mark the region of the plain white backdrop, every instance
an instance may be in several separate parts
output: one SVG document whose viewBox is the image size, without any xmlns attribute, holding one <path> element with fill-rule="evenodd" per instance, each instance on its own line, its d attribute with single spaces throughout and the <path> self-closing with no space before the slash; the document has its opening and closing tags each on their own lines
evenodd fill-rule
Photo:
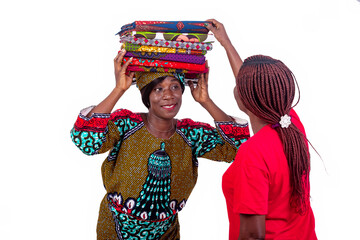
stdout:
<svg viewBox="0 0 360 240">
<path fill-rule="evenodd" d="M 0 239 L 96 239 L 95 231 L 100 201 L 105 194 L 100 173 L 100 167 L 106 155 L 89 157 L 82 154 L 71 141 L 69 133 L 80 109 L 100 102 L 114 87 L 113 59 L 120 47 L 119 38 L 115 35 L 122 25 L 138 20 L 203 20 L 215 18 L 224 24 L 231 39 L 243 59 L 254 54 L 264 54 L 280 59 L 293 71 L 300 85 L 301 99 L 296 109 L 305 126 L 310 141 L 322 156 L 322 160 L 312 150 L 311 201 L 316 220 L 316 229 L 319 239 L 360 239 L 358 231 L 360 208 L 359 186 L 360 182 L 359 163 L 360 132 L 358 124 L 360 66 L 360 3 L 355 0 L 312 0 L 292 1 L 288 0 L 188 1 L 66 1 L 20 1 L 3 1 L 0 5 L 0 102 L 1 106 L 0 215 Z M 183 240 L 204 239 L 222 240 L 228 238 L 228 223 L 225 203 L 221 188 L 221 178 L 228 164 L 199 159 L 199 180 L 185 208 L 180 214 L 181 234 Z M 229 114 L 246 118 L 238 109 L 232 94 L 234 79 L 224 51 L 218 42 L 207 55 L 211 70 L 209 91 L 214 101 Z M 177 117 L 190 117 L 197 120 L 213 123 L 210 117 L 192 98 L 188 88 L 183 95 L 183 106 Z M 138 90 L 133 86 L 118 103 L 117 108 L 125 107 L 135 111 L 144 111 Z"/>
</svg>

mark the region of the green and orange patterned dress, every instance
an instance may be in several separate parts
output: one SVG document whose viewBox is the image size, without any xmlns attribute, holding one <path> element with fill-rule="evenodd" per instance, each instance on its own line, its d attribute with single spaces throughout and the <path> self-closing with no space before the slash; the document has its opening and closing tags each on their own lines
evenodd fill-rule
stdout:
<svg viewBox="0 0 360 240">
<path fill-rule="evenodd" d="M 93 114 L 90 118 L 86 117 L 91 108 L 83 110 L 79 115 L 71 132 L 72 139 L 76 146 L 85 154 L 92 155 L 110 151 L 102 166 L 102 176 L 104 185 L 107 192 L 101 203 L 97 227 L 97 239 L 164 239 L 168 240 L 180 239 L 179 224 L 177 215 L 184 207 L 197 181 L 199 157 L 213 160 L 230 162 L 234 159 L 238 146 L 249 138 L 249 130 L 247 122 L 215 122 L 216 128 L 204 123 L 196 122 L 190 119 L 177 120 L 176 131 L 169 139 L 159 139 L 149 133 L 140 114 L 122 108 L 110 114 Z"/>
</svg>

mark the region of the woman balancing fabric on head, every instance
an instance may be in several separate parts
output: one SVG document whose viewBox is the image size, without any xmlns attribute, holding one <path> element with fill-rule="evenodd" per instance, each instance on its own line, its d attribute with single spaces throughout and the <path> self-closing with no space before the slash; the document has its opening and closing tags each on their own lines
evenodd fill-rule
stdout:
<svg viewBox="0 0 360 240">
<path fill-rule="evenodd" d="M 235 159 L 223 176 L 223 191 L 226 199 L 230 224 L 229 239 L 303 239 L 309 240 L 316 239 L 314 217 L 310 204 L 309 197 L 310 188 L 309 183 L 310 157 L 304 128 L 299 118 L 292 107 L 297 83 L 293 74 L 281 61 L 266 56 L 258 55 L 247 58 L 243 64 L 240 57 L 231 43 L 222 24 L 215 20 L 211 20 L 214 26 L 209 25 L 208 27 L 225 49 L 236 79 L 236 86 L 234 90 L 234 95 L 240 109 L 249 116 L 254 135 L 240 147 Z"/>
<path fill-rule="evenodd" d="M 207 123 L 196 122 L 190 119 L 174 119 L 180 108 L 185 85 L 181 74 L 161 73 L 131 72 L 126 76 L 126 70 L 130 62 L 122 63 L 126 50 L 121 50 L 114 60 L 116 83 L 115 87 L 108 97 L 95 107 L 84 109 L 80 114 L 71 132 L 72 141 L 86 154 L 91 155 L 110 151 L 102 166 L 102 173 L 104 185 L 107 192 L 100 207 L 97 229 L 97 239 L 180 239 L 178 217 L 177 213 L 184 207 L 197 180 L 198 157 L 219 161 L 231 162 L 235 157 L 238 148 L 249 136 L 249 129 L 246 121 L 236 122 L 215 105 L 208 94 L 208 74 L 202 74 L 196 87 L 190 82 L 192 97 L 205 108 L 215 120 L 216 129 Z M 118 110 L 111 112 L 116 103 L 131 85 L 134 75 L 142 96 L 143 102 L 148 109 L 147 113 L 135 113 L 125 109 Z"/>
</svg>

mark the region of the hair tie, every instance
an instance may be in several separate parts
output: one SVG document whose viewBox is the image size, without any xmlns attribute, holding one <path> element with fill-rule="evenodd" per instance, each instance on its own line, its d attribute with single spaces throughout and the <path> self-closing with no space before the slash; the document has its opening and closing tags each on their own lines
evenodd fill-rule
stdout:
<svg viewBox="0 0 360 240">
<path fill-rule="evenodd" d="M 275 128 L 281 126 L 283 128 L 288 128 L 291 123 L 291 116 L 290 116 L 286 114 L 283 116 L 281 116 L 281 118 L 280 122 L 273 125 L 272 124 L 272 128 Z"/>
</svg>

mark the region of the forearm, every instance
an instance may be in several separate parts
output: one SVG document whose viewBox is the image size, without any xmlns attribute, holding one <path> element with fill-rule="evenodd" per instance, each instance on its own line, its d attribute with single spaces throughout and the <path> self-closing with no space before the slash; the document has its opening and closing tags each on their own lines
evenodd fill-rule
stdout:
<svg viewBox="0 0 360 240">
<path fill-rule="evenodd" d="M 210 99 L 209 100 L 203 103 L 199 103 L 209 112 L 209 114 L 213 117 L 214 121 L 220 121 L 218 122 L 225 121 L 232 121 L 232 118 L 229 116 L 223 111 Z"/>
<path fill-rule="evenodd" d="M 227 42 L 223 44 L 223 48 L 224 47 L 230 64 L 235 78 L 237 77 L 239 70 L 243 63 L 243 62 L 240 56 L 233 45 L 232 44 L 230 40 L 227 41 Z"/>
<path fill-rule="evenodd" d="M 111 113 L 114 107 L 125 91 L 120 89 L 114 88 L 110 94 L 99 104 L 94 108 L 91 110 L 87 116 L 89 117 L 94 113 Z"/>
<path fill-rule="evenodd" d="M 265 240 L 265 238 L 248 237 L 244 238 L 243 238 L 239 237 L 238 240 Z"/>
<path fill-rule="evenodd" d="M 240 234 L 238 238 L 238 240 L 264 240 L 265 238 L 265 215 L 240 214 L 240 223 L 241 221 L 240 228 Z"/>
</svg>

